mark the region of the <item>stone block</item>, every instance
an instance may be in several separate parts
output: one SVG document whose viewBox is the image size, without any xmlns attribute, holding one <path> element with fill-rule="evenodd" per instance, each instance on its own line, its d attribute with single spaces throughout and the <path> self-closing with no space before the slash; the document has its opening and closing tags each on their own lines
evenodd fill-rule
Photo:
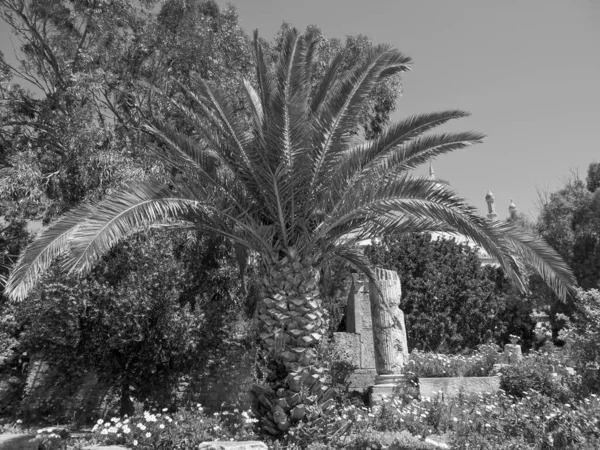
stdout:
<svg viewBox="0 0 600 450">
<path fill-rule="evenodd" d="M 0 377 L 0 412 L 4 412 L 6 410 L 10 410 L 14 405 L 18 403 L 20 395 L 20 390 L 21 380 L 17 377 L 6 374 L 1 376 Z"/>
<path fill-rule="evenodd" d="M 125 447 L 117 445 L 101 446 L 103 445 L 90 445 L 92 446 L 88 446 L 82 447 L 82 450 L 131 450 L 127 447 Z"/>
<path fill-rule="evenodd" d="M 522 359 L 522 355 L 521 346 L 517 344 L 506 344 L 504 348 L 504 352 L 500 361 L 505 364 L 518 364 Z"/>
<path fill-rule="evenodd" d="M 350 373 L 345 382 L 348 387 L 350 391 L 364 392 L 371 386 L 375 384 L 375 380 L 377 375 L 376 371 L 373 369 L 356 369 Z"/>
<path fill-rule="evenodd" d="M 457 397 L 461 392 L 467 394 L 490 393 L 497 393 L 500 387 L 500 378 L 496 376 L 488 377 L 459 377 L 437 378 L 419 378 L 419 386 L 421 398 L 427 397 L 432 398 L 440 394 L 446 397 Z"/>
<path fill-rule="evenodd" d="M 360 363 L 359 367 L 362 369 L 370 369 L 375 370 L 376 364 L 375 355 L 374 338 L 373 334 L 372 329 L 364 329 L 364 332 L 360 336 L 361 341 L 360 352 Z"/>
<path fill-rule="evenodd" d="M 0 450 L 39 450 L 41 440 L 37 439 L 35 435 L 17 434 L 5 434 L 0 436 Z"/>
<path fill-rule="evenodd" d="M 244 441 L 240 442 L 222 441 L 214 441 L 210 442 L 201 443 L 197 450 L 269 450 L 266 444 L 262 442 L 258 441 Z"/>
<path fill-rule="evenodd" d="M 385 375 L 377 375 L 374 385 L 369 387 L 369 405 L 372 407 L 380 404 L 385 397 L 390 397 L 402 394 L 408 387 L 408 382 L 403 374 L 387 374 Z"/>
<path fill-rule="evenodd" d="M 359 334 L 354 333 L 336 332 L 333 336 L 333 342 L 336 355 L 336 358 L 352 365 L 356 367 L 360 367 L 360 347 L 361 343 Z"/>
</svg>

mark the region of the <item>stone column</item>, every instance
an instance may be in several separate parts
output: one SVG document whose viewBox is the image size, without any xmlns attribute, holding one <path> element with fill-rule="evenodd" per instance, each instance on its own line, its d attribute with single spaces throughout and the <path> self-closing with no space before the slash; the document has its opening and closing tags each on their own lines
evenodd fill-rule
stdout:
<svg viewBox="0 0 600 450">
<path fill-rule="evenodd" d="M 370 298 L 373 327 L 375 358 L 377 374 L 382 375 L 400 373 L 408 357 L 407 340 L 403 314 L 399 307 L 401 296 L 401 287 L 400 280 L 396 272 L 388 270 L 376 268 L 376 276 L 380 284 L 381 294 L 372 285 L 370 289 Z M 389 308 L 385 306 L 386 302 Z"/>
<path fill-rule="evenodd" d="M 375 359 L 377 374 L 375 385 L 371 387 L 369 396 L 371 405 L 379 403 L 384 396 L 389 396 L 398 392 L 405 384 L 403 368 L 408 359 L 408 352 L 406 332 L 403 313 L 399 308 L 401 296 L 401 285 L 397 272 L 377 268 L 375 274 L 380 286 L 380 293 L 374 286 L 370 286 L 370 299 L 373 329 Z"/>
</svg>

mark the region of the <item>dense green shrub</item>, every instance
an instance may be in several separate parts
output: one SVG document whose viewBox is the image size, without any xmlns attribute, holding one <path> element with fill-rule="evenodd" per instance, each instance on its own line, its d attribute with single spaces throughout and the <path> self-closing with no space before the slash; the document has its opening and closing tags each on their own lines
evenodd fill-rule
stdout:
<svg viewBox="0 0 600 450">
<path fill-rule="evenodd" d="M 101 381 L 117 388 L 121 398 L 121 413 L 132 413 L 130 397 L 148 404 L 171 404 L 176 401 L 175 389 L 182 375 L 200 369 L 208 375 L 224 360 L 229 341 L 235 340 L 242 345 L 247 326 L 238 324 L 246 320 L 244 298 L 240 290 L 239 275 L 230 244 L 224 240 L 181 235 L 171 231 L 157 230 L 135 236 L 117 247 L 104 258 L 90 276 L 77 280 L 61 275 L 56 271 L 49 276 L 38 293 L 11 307 L 19 331 L 16 335 L 20 349 L 49 361 L 68 377 L 74 378 L 89 370 L 96 371 Z"/>
<path fill-rule="evenodd" d="M 582 401 L 569 404 L 560 404 L 551 398 L 536 391 L 526 391 L 521 399 L 517 400 L 502 393 L 497 396 L 484 397 L 475 402 L 465 402 L 457 404 L 454 431 L 452 439 L 452 448 L 469 450 L 476 449 L 554 449 L 558 450 L 595 449 L 600 445 L 600 402 L 596 396 Z"/>
<path fill-rule="evenodd" d="M 371 431 L 364 434 L 351 436 L 347 441 L 337 443 L 333 448 L 352 450 L 362 450 L 366 449 L 381 450 L 385 449 L 390 450 L 435 450 L 439 448 L 432 444 L 425 442 L 405 431 L 400 432 L 388 431 Z M 316 450 L 319 448 L 310 446 L 307 450 Z"/>
<path fill-rule="evenodd" d="M 421 352 L 417 350 L 413 350 L 405 367 L 405 372 L 416 377 L 436 377 L 487 376 L 492 375 L 493 366 L 498 363 L 501 355 L 500 348 L 494 344 L 484 344 L 479 346 L 476 351 L 461 355 L 446 355 L 442 354 Z"/>
<path fill-rule="evenodd" d="M 568 354 L 569 364 L 582 376 L 582 396 L 591 393 L 600 393 L 600 291 L 593 289 L 588 291 L 579 290 L 576 297 L 577 310 L 573 318 L 567 322 L 559 337 L 566 342 L 564 350 Z"/>
<path fill-rule="evenodd" d="M 507 343 L 511 334 L 521 337 L 527 345 L 532 341 L 534 324 L 530 317 L 533 308 L 514 290 L 500 269 L 488 266 L 482 267 L 477 250 L 465 244 L 459 244 L 452 240 L 442 239 L 432 240 L 430 233 L 386 236 L 381 243 L 368 247 L 365 252 L 373 264 L 398 271 L 402 285 L 402 296 L 400 306 L 405 315 L 409 348 L 442 353 L 458 353 L 467 349 L 474 349 L 492 338 L 501 345 Z"/>
<path fill-rule="evenodd" d="M 519 398 L 525 397 L 527 392 L 534 390 L 550 398 L 563 403 L 573 402 L 579 395 L 581 379 L 569 365 L 566 353 L 547 344 L 540 352 L 532 352 L 523 358 L 519 364 L 503 367 L 500 383 L 500 387 L 509 395 Z"/>
</svg>

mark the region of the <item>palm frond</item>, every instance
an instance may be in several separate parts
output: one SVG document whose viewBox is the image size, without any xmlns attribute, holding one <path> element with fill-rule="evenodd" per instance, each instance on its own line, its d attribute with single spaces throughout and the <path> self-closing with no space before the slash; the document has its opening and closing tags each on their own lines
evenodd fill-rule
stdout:
<svg viewBox="0 0 600 450">
<path fill-rule="evenodd" d="M 382 175 L 390 172 L 401 173 L 414 169 L 434 157 L 483 142 L 486 136 L 478 132 L 471 131 L 469 132 L 443 133 L 424 136 L 414 139 L 398 149 L 384 156 L 371 173 Z"/>
<path fill-rule="evenodd" d="M 408 70 L 411 59 L 388 46 L 376 46 L 365 59 L 351 74 L 347 79 L 337 84 L 331 94 L 326 97 L 326 103 L 321 107 L 320 112 L 316 119 L 319 141 L 313 155 L 313 174 L 311 182 L 311 188 L 317 185 L 335 169 L 335 163 L 340 154 L 347 149 L 347 145 L 357 124 L 357 117 L 362 111 L 365 101 L 372 90 L 381 80 L 381 75 L 383 71 L 392 67 L 397 67 L 401 70 Z"/>
<path fill-rule="evenodd" d="M 507 242 L 509 246 L 513 247 L 514 253 L 526 263 L 530 264 L 546 283 L 558 296 L 561 300 L 565 301 L 568 295 L 574 293 L 574 287 L 577 283 L 575 276 L 559 254 L 542 239 L 535 236 L 529 232 L 513 225 L 503 223 L 497 225 L 498 229 L 498 233 L 502 235 Z"/>
<path fill-rule="evenodd" d="M 253 43 L 255 52 L 256 64 L 256 69 L 259 92 L 262 104 L 266 108 L 270 107 L 271 95 L 271 81 L 269 78 L 269 74 L 267 66 L 264 59 L 264 55 L 258 38 L 258 30 L 254 30 L 253 35 Z"/>
<path fill-rule="evenodd" d="M 67 252 L 70 248 L 70 241 L 78 228 L 87 218 L 91 212 L 92 206 L 86 203 L 63 217 L 47 229 L 33 242 L 21 254 L 6 284 L 5 293 L 11 299 L 20 301 L 24 299 L 57 257 Z"/>
<path fill-rule="evenodd" d="M 433 223 L 445 223 L 451 228 L 482 246 L 491 256 L 495 257 L 507 272 L 523 289 L 522 280 L 518 275 L 519 270 L 503 248 L 500 235 L 491 228 L 489 222 L 477 214 L 475 208 L 470 206 L 446 186 L 437 184 L 425 178 L 414 179 L 404 176 L 387 185 L 372 189 L 366 187 L 362 193 L 357 193 L 356 197 L 348 201 L 335 215 L 330 217 L 325 225 L 319 231 L 320 236 L 328 235 L 329 239 L 340 236 L 330 236 L 334 230 L 339 230 L 347 222 L 354 221 L 355 224 L 364 221 L 361 234 L 372 238 L 391 233 L 410 217 L 424 219 Z"/>
<path fill-rule="evenodd" d="M 197 212 L 203 210 L 198 198 L 182 198 L 167 188 L 146 183 L 130 187 L 131 188 L 116 193 L 105 199 L 92 209 L 85 221 L 79 225 L 71 237 L 71 251 L 65 259 L 64 266 L 70 273 L 84 274 L 90 271 L 94 263 L 120 240 L 126 236 L 150 224 L 166 220 L 170 218 L 185 218 L 186 214 L 193 210 Z"/>
<path fill-rule="evenodd" d="M 199 78 L 194 78 L 194 85 L 199 93 L 192 92 L 189 88 L 182 86 L 187 95 L 202 109 L 213 124 L 224 136 L 228 142 L 224 146 L 223 142 L 217 149 L 226 159 L 238 179 L 245 184 L 246 188 L 257 200 L 262 196 L 261 203 L 268 205 L 274 201 L 274 194 L 269 188 L 272 184 L 272 175 L 268 155 L 261 151 L 265 146 L 255 145 L 253 134 L 243 128 L 243 122 L 235 112 L 224 94 L 218 89 L 214 89 L 205 81 Z"/>
<path fill-rule="evenodd" d="M 453 119 L 465 117 L 469 114 L 458 109 L 436 113 L 419 115 L 411 117 L 390 127 L 377 139 L 353 147 L 340 156 L 335 170 L 322 179 L 318 190 L 327 189 L 333 191 L 331 197 L 335 201 L 340 199 L 358 184 L 367 180 L 371 182 L 382 174 L 393 170 L 400 172 L 410 167 L 416 167 L 422 162 L 425 154 L 431 157 L 450 152 L 481 141 L 485 136 L 478 133 L 457 133 L 441 135 L 427 136 L 422 139 L 417 138 L 422 134 Z"/>
<path fill-rule="evenodd" d="M 326 97 L 331 91 L 331 89 L 337 80 L 338 72 L 345 57 L 345 52 L 341 51 L 334 56 L 329 64 L 324 76 L 318 86 L 313 96 L 311 103 L 311 111 L 313 114 L 317 114 Z"/>
<path fill-rule="evenodd" d="M 180 133 L 167 124 L 154 118 L 143 126 L 146 131 L 160 140 L 167 145 L 175 152 L 181 161 L 178 166 L 190 165 L 201 172 L 213 175 L 218 164 L 225 164 L 219 153 L 209 148 L 204 148 L 200 147 L 199 142 L 192 139 L 187 135 Z"/>
<path fill-rule="evenodd" d="M 377 138 L 352 147 L 340 157 L 339 164 L 341 169 L 335 172 L 340 173 L 346 178 L 360 172 L 367 167 L 376 167 L 391 155 L 397 152 L 403 153 L 407 152 L 401 147 L 421 135 L 451 120 L 470 116 L 469 113 L 459 110 L 448 110 L 439 112 L 416 115 L 391 125 Z"/>
<path fill-rule="evenodd" d="M 243 83 L 244 87 L 244 91 L 248 100 L 252 115 L 255 129 L 261 138 L 263 138 L 264 115 L 263 106 L 261 103 L 260 97 L 254 88 L 248 80 L 244 79 Z"/>
</svg>

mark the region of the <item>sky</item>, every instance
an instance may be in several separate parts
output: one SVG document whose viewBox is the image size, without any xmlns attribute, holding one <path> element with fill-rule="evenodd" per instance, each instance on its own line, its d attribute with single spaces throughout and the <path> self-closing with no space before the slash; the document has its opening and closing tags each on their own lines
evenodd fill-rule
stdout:
<svg viewBox="0 0 600 450">
<path fill-rule="evenodd" d="M 239 13 L 241 27 L 248 33 L 257 28 L 263 37 L 271 38 L 284 20 L 303 30 L 309 23 L 319 26 L 327 36 L 341 38 L 347 35 L 365 34 L 375 42 L 390 44 L 413 58 L 412 71 L 403 75 L 403 96 L 399 98 L 393 120 L 424 112 L 456 108 L 470 111 L 471 116 L 444 126 L 440 131 L 476 130 L 489 136 L 484 143 L 440 157 L 433 162 L 436 176 L 450 182 L 454 189 L 485 214 L 487 210 L 484 197 L 488 189 L 494 193 L 499 218 L 507 216 L 511 197 L 520 211 L 535 217 L 538 212 L 538 190 L 553 192 L 560 188 L 574 170 L 584 179 L 589 163 L 600 160 L 600 0 L 250 0 L 232 0 Z M 7 25 L 0 23 L 0 50 L 10 57 L 12 50 Z M 427 166 L 417 172 L 426 174 Z M 222 7 L 226 1 L 217 0 Z"/>
<path fill-rule="evenodd" d="M 585 178 L 589 163 L 600 160 L 600 0 L 234 0 L 232 4 L 238 9 L 241 27 L 248 33 L 257 28 L 263 37 L 271 38 L 284 20 L 301 30 L 310 24 L 318 25 L 328 37 L 343 38 L 347 35 L 365 34 L 375 42 L 390 44 L 413 58 L 412 70 L 403 76 L 403 96 L 399 98 L 393 121 L 415 114 L 456 108 L 468 111 L 473 115 L 438 129 L 442 131 L 477 130 L 489 136 L 484 143 L 440 157 L 433 162 L 436 176 L 450 182 L 454 189 L 485 214 L 487 209 L 484 197 L 488 189 L 493 192 L 499 219 L 507 216 L 511 197 L 520 211 L 535 217 L 538 212 L 538 189 L 552 192 L 562 187 L 573 170 Z M 428 171 L 426 166 L 419 173 Z"/>
</svg>

